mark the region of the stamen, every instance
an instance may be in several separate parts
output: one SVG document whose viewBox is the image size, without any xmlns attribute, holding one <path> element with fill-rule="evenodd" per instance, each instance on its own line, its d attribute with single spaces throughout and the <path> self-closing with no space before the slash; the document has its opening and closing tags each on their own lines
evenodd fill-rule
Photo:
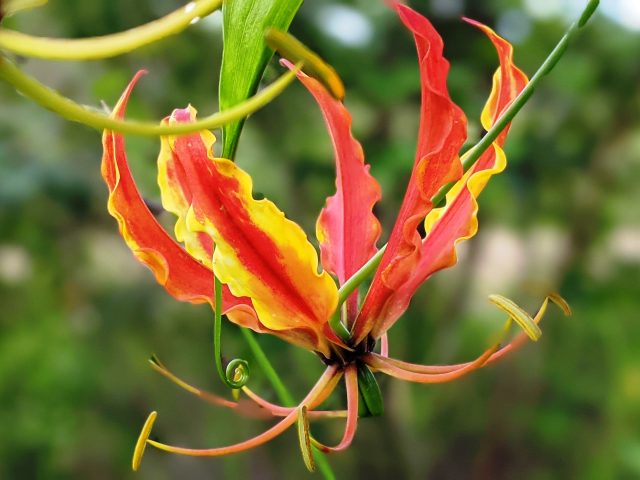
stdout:
<svg viewBox="0 0 640 480">
<path fill-rule="evenodd" d="M 139 467 L 146 448 L 146 444 L 151 431 L 154 424 L 157 416 L 157 412 L 153 410 L 149 415 L 147 419 L 144 424 L 134 449 L 132 460 L 132 471 L 138 471 Z"/>
<path fill-rule="evenodd" d="M 260 396 L 245 386 L 240 389 L 246 394 L 248 398 L 256 404 L 255 406 L 250 405 L 244 400 L 234 402 L 207 391 L 198 388 L 181 379 L 167 369 L 165 365 L 161 363 L 157 356 L 154 355 L 148 360 L 153 369 L 178 386 L 186 391 L 211 404 L 230 408 L 247 417 L 265 419 L 273 416 L 284 417 L 296 409 L 292 407 L 287 407 L 270 402 Z M 313 410 L 308 412 L 310 419 L 331 418 L 343 418 L 347 416 L 347 410 Z M 310 404 L 310 408 L 315 408 L 324 402 L 332 392 L 342 376 L 342 372 L 337 372 L 335 376 L 329 383 L 323 392 L 319 395 L 317 400 Z M 232 393 L 237 393 L 241 390 L 233 390 Z"/>
<path fill-rule="evenodd" d="M 355 364 L 351 364 L 345 368 L 345 380 L 347 396 L 347 420 L 343 437 L 339 444 L 334 447 L 330 447 L 323 444 L 311 437 L 311 441 L 314 446 L 325 453 L 334 453 L 342 451 L 349 447 L 354 439 L 357 427 L 358 415 L 358 403 L 359 399 L 358 388 L 358 379 L 357 368 Z"/>
<path fill-rule="evenodd" d="M 475 360 L 460 368 L 444 373 L 434 374 L 422 373 L 418 373 L 400 368 L 394 365 L 385 358 L 375 354 L 369 353 L 363 359 L 368 365 L 377 370 L 399 379 L 419 383 L 425 383 L 429 384 L 436 383 L 446 383 L 457 379 L 483 366 L 488 360 L 499 348 L 499 344 L 496 344 Z"/>
<path fill-rule="evenodd" d="M 297 407 L 282 420 L 266 431 L 250 439 L 230 446 L 207 449 L 195 449 L 179 447 L 165 444 L 147 439 L 147 443 L 157 448 L 168 452 L 191 456 L 218 456 L 242 452 L 263 444 L 269 441 L 282 433 L 296 421 L 298 414 Z M 337 372 L 338 367 L 334 366 L 330 366 L 325 371 L 319 380 L 299 405 L 306 405 L 315 402 L 319 396 L 324 394 L 324 390 L 330 385 Z"/>
<path fill-rule="evenodd" d="M 489 301 L 508 314 L 525 332 L 531 340 L 536 341 L 541 337 L 542 331 L 532 317 L 524 310 L 511 300 L 503 296 L 493 294 L 495 295 L 489 295 Z"/>
<path fill-rule="evenodd" d="M 535 323 L 539 323 L 545 314 L 549 301 L 553 302 L 557 306 L 561 309 L 566 316 L 570 316 L 572 313 L 571 309 L 566 300 L 556 293 L 553 292 L 548 294 L 539 309 L 534 318 Z M 486 364 L 495 362 L 507 354 L 518 349 L 525 343 L 526 343 L 527 337 L 525 333 L 520 333 L 510 344 L 502 348 L 490 357 Z"/>
<path fill-rule="evenodd" d="M 335 98 L 339 100 L 343 99 L 345 95 L 345 89 L 341 79 L 333 67 L 328 64 L 315 53 L 290 34 L 274 28 L 269 28 L 265 34 L 265 38 L 268 45 L 279 53 L 284 58 L 294 63 L 303 62 L 302 71 L 320 81 L 331 94 Z"/>
<path fill-rule="evenodd" d="M 303 405 L 298 408 L 298 434 L 300 447 L 305 465 L 310 472 L 315 472 L 316 468 L 311 443 L 309 423 L 307 413 L 307 407 Z"/>
<path fill-rule="evenodd" d="M 248 397 L 261 407 L 270 412 L 275 416 L 285 416 L 295 409 L 294 407 L 286 407 L 272 403 L 258 395 L 246 386 L 241 389 Z M 310 419 L 319 418 L 341 418 L 347 416 L 347 410 L 323 410 L 319 411 L 315 410 L 311 410 L 322 403 L 327 398 L 322 398 L 322 393 L 315 402 L 309 408 L 307 415 Z M 335 387 L 336 381 L 328 385 L 325 391 L 331 393 Z M 341 375 L 337 374 L 335 378 L 339 380 Z"/>
<path fill-rule="evenodd" d="M 211 404 L 218 405 L 233 409 L 238 408 L 238 403 L 224 398 L 209 392 L 202 390 L 191 385 L 170 372 L 159 360 L 154 354 L 149 360 L 149 362 L 153 369 L 168 379 L 181 388 Z"/>
<path fill-rule="evenodd" d="M 471 366 L 474 362 L 468 362 L 449 365 L 423 365 L 411 363 L 392 358 L 386 358 L 372 352 L 369 356 L 378 360 L 384 360 L 385 364 L 397 369 L 404 370 L 410 372 L 422 374 L 436 375 L 449 374 Z M 482 357 L 493 351 L 483 366 L 485 366 L 498 360 L 507 354 L 520 348 L 529 338 L 526 333 L 521 332 L 507 345 L 495 351 L 493 347 L 485 351 Z M 555 293 L 550 293 L 544 300 L 535 316 L 533 317 L 533 321 L 536 325 L 541 321 L 546 312 L 549 301 L 553 302 L 562 310 L 565 315 L 570 315 L 571 311 L 570 307 L 562 297 Z"/>
<path fill-rule="evenodd" d="M 388 333 L 384 333 L 380 339 L 381 344 L 380 347 L 380 355 L 384 357 L 388 357 L 389 355 L 389 350 Z"/>
<path fill-rule="evenodd" d="M 571 308 L 565 299 L 558 294 L 554 292 L 548 294 L 547 298 L 562 310 L 565 316 L 571 316 L 572 312 Z"/>
</svg>

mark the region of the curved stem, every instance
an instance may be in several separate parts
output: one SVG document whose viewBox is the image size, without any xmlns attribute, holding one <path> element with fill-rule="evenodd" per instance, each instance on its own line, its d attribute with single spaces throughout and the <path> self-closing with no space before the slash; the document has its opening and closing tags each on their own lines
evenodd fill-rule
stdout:
<svg viewBox="0 0 640 480">
<path fill-rule="evenodd" d="M 473 164 L 490 146 L 528 101 L 542 80 L 555 66 L 566 50 L 569 44 L 577 34 L 580 29 L 584 27 L 597 8 L 600 0 L 590 0 L 579 20 L 573 23 L 552 51 L 532 77 L 527 85 L 491 128 L 479 142 L 465 154 L 464 172 L 468 171 Z M 380 262 L 385 249 L 386 244 L 349 279 L 343 285 L 339 291 L 339 308 L 355 289 L 374 273 Z M 444 186 L 432 200 L 433 204 L 437 206 L 442 202 L 453 185 L 453 183 Z"/>
<path fill-rule="evenodd" d="M 99 130 L 109 130 L 124 133 L 153 136 L 185 134 L 207 129 L 213 129 L 245 117 L 266 105 L 282 92 L 294 79 L 299 66 L 295 70 L 286 72 L 277 80 L 249 99 L 227 110 L 210 115 L 194 122 L 167 125 L 151 122 L 125 121 L 110 117 L 78 104 L 52 90 L 26 74 L 5 58 L 0 55 L 0 78 L 13 86 L 24 95 L 47 109 L 51 110 L 67 120 L 81 123 Z"/>
<path fill-rule="evenodd" d="M 214 359 L 217 371 L 223 383 L 232 389 L 238 389 L 246 385 L 249 379 L 249 370 L 248 361 L 241 359 L 233 359 L 228 365 L 225 372 L 222 365 L 221 341 L 222 319 L 222 285 L 220 280 L 213 274 L 214 282 L 215 305 L 214 318 L 214 333 L 213 337 L 214 349 Z"/>
<path fill-rule="evenodd" d="M 250 439 L 230 446 L 206 449 L 195 449 L 172 446 L 151 440 L 147 440 L 147 443 L 159 449 L 172 453 L 190 456 L 219 456 L 237 453 L 251 449 L 261 445 L 269 441 L 279 435 L 296 422 L 298 413 L 296 408 L 289 415 L 272 427 L 264 432 Z M 316 384 L 301 403 L 303 405 L 315 401 L 316 397 L 323 393 L 325 389 L 337 372 L 337 367 L 331 366 L 326 369 L 324 373 Z"/>
<path fill-rule="evenodd" d="M 249 346 L 257 362 L 274 389 L 281 403 L 292 407 L 295 403 L 295 400 L 286 387 L 279 376 L 251 331 L 245 328 L 240 328 L 241 332 Z"/>
<path fill-rule="evenodd" d="M 357 427 L 358 417 L 358 400 L 359 402 L 357 368 L 355 364 L 351 364 L 345 368 L 345 380 L 347 396 L 347 419 L 344 433 L 342 439 L 338 445 L 334 447 L 330 447 L 323 444 L 311 437 L 311 441 L 314 446 L 323 452 L 328 453 L 334 453 L 342 451 L 349 447 L 354 439 Z"/>
<path fill-rule="evenodd" d="M 111 57 L 123 54 L 181 32 L 197 19 L 208 15 L 219 8 L 223 0 L 195 0 L 167 15 L 159 19 L 126 31 L 104 36 L 79 39 L 61 39 L 33 36 L 15 31 L 0 28 L 0 49 L 7 50 L 19 55 L 49 60 L 92 60 Z"/>
</svg>

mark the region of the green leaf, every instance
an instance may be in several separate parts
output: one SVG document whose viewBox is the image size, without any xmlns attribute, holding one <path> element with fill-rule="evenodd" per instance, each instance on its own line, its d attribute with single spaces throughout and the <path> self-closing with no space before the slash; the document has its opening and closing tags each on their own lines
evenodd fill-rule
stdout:
<svg viewBox="0 0 640 480">
<path fill-rule="evenodd" d="M 0 20 L 4 16 L 9 16 L 19 11 L 34 8 L 46 4 L 48 0 L 0 0 Z"/>
<path fill-rule="evenodd" d="M 358 363 L 357 373 L 358 375 L 358 380 L 359 394 L 362 401 L 359 415 L 363 417 L 366 416 L 382 416 L 384 413 L 384 407 L 382 395 L 378 384 L 373 373 L 371 371 L 368 366 L 362 363 Z"/>
<path fill-rule="evenodd" d="M 257 90 L 261 78 L 273 52 L 266 44 L 264 36 L 267 29 L 273 27 L 286 32 L 294 16 L 303 0 L 223 0 L 223 54 L 219 90 L 219 102 L 221 111 L 229 108 L 253 95 Z M 235 155 L 240 134 L 244 123 L 244 119 L 223 126 L 223 157 L 232 159 Z"/>
</svg>

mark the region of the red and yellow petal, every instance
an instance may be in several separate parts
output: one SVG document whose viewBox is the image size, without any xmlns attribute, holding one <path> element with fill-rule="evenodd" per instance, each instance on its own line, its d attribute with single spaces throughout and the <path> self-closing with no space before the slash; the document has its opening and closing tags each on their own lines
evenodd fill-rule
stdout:
<svg viewBox="0 0 640 480">
<path fill-rule="evenodd" d="M 365 162 L 362 148 L 358 141 L 353 138 L 351 131 L 352 118 L 342 102 L 335 99 L 320 82 L 299 71 L 297 77 L 313 96 L 321 110 L 332 140 L 336 162 L 336 194 L 328 198 L 316 224 L 316 235 L 320 244 L 322 264 L 324 269 L 336 275 L 341 285 L 363 266 L 377 251 L 376 244 L 381 232 L 380 224 L 372 210 L 381 197 L 381 190 L 378 183 L 369 172 L 370 168 Z M 348 319 L 354 319 L 357 312 L 357 292 L 347 300 Z M 282 61 L 289 69 L 294 67 L 288 62 Z"/>
<path fill-rule="evenodd" d="M 492 145 L 451 189 L 447 194 L 445 206 L 431 211 L 425 220 L 425 236 L 411 274 L 382 302 L 373 306 L 370 315 L 377 320 L 372 323 L 371 336 L 375 338 L 382 336 L 405 311 L 411 298 L 419 286 L 431 275 L 437 271 L 454 265 L 457 261 L 455 248 L 458 243 L 470 238 L 476 234 L 478 226 L 477 216 L 478 206 L 477 199 L 491 177 L 503 171 L 506 167 L 506 157 L 502 149 L 509 127 L 508 125 Z M 490 38 L 498 53 L 500 65 L 493 78 L 492 91 L 482 113 L 481 120 L 484 128 L 489 129 L 527 84 L 527 77 L 513 62 L 513 50 L 510 44 L 486 26 L 474 21 L 466 20 L 479 28 Z"/>
<path fill-rule="evenodd" d="M 421 255 L 409 280 L 399 286 L 379 309 L 378 316 L 381 320 L 377 322 L 371 332 L 371 337 L 378 338 L 384 334 L 406 310 L 412 297 L 419 286 L 434 273 L 457 263 L 456 248 L 457 244 L 474 236 L 478 229 L 477 211 L 478 205 L 477 199 L 491 177 L 503 171 L 506 167 L 506 157 L 500 146 L 494 142 L 483 159 L 483 163 L 478 163 L 477 167 L 468 172 L 447 194 L 445 207 L 432 210 L 425 221 L 426 236 L 422 244 Z"/>
<path fill-rule="evenodd" d="M 249 175 L 228 159 L 214 158 L 206 140 L 199 133 L 170 138 L 170 147 L 174 159 L 189 180 L 191 203 L 186 216 L 186 227 L 189 231 L 204 233 L 214 240 L 213 271 L 236 297 L 250 297 L 262 325 L 285 336 L 289 332 L 299 332 L 293 342 L 329 355 L 329 347 L 323 331 L 337 304 L 337 287 L 327 272 L 318 273 L 318 260 L 315 250 L 300 227 L 289 219 L 269 200 L 255 200 L 252 195 L 252 182 Z M 195 111 L 190 108 L 174 111 L 169 122 L 188 122 L 195 118 Z"/>
<path fill-rule="evenodd" d="M 528 82 L 526 74 L 515 65 L 513 61 L 513 46 L 503 38 L 498 35 L 489 27 L 481 23 L 471 19 L 465 18 L 466 22 L 478 28 L 486 34 L 493 44 L 498 54 L 500 61 L 500 65 L 494 74 L 492 90 L 488 100 L 481 114 L 481 122 L 483 127 L 488 131 L 498 119 L 504 110 L 509 107 L 511 103 L 524 88 Z M 501 134 L 497 141 L 499 145 L 503 145 L 507 135 L 509 126 Z"/>
<path fill-rule="evenodd" d="M 138 260 L 152 270 L 158 282 L 176 299 L 193 303 L 210 303 L 215 309 L 212 272 L 193 258 L 167 234 L 147 207 L 137 188 L 128 165 L 123 136 L 110 131 L 104 131 L 103 138 L 102 174 L 109 190 L 108 211 L 118 222 L 121 235 Z M 234 297 L 227 288 L 223 292 L 224 311 L 228 314 L 232 312 L 238 321 L 254 329 L 258 329 L 257 320 L 249 299 Z M 118 118 L 123 118 L 127 102 L 135 84 L 144 72 L 139 72 L 130 83 L 114 109 L 113 115 Z"/>
<path fill-rule="evenodd" d="M 353 332 L 356 341 L 362 340 L 372 329 L 380 314 L 379 307 L 384 304 L 397 288 L 410 279 L 413 269 L 419 260 L 422 239 L 418 231 L 419 224 L 433 208 L 432 199 L 445 184 L 459 179 L 462 174 L 462 167 L 458 154 L 466 138 L 466 118 L 463 112 L 450 98 L 447 87 L 449 64 L 443 55 L 443 42 L 436 30 L 426 18 L 404 5 L 394 1 L 390 1 L 403 23 L 414 35 L 420 65 L 422 100 L 416 159 L 405 197 L 389 240 L 387 248 L 355 324 Z"/>
<path fill-rule="evenodd" d="M 177 160 L 171 146 L 175 140 L 174 136 L 161 137 L 161 148 L 158 160 L 158 183 L 161 194 L 161 199 L 164 209 L 176 215 L 175 233 L 176 239 L 184 244 L 186 249 L 192 256 L 211 269 L 212 258 L 214 245 L 210 236 L 201 232 L 193 232 L 188 229 L 185 222 L 192 198 L 190 180 Z M 208 150 L 212 149 L 215 142 L 215 136 L 210 131 L 202 131 L 201 136 L 204 147 Z M 169 117 L 163 120 L 164 125 L 169 122 Z"/>
</svg>

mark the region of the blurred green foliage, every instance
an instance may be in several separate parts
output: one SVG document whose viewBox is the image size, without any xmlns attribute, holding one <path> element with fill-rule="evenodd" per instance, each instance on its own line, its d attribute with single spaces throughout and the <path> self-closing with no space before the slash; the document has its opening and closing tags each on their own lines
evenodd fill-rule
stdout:
<svg viewBox="0 0 640 480">
<path fill-rule="evenodd" d="M 485 301 L 489 292 L 510 295 L 532 310 L 548 289 L 560 291 L 574 308 L 574 317 L 565 319 L 555 312 L 544 321 L 542 339 L 503 362 L 448 385 L 418 386 L 382 379 L 387 411 L 383 418 L 362 419 L 353 448 L 331 459 L 339 478 L 478 479 L 630 479 L 640 477 L 640 322 L 637 317 L 640 304 L 640 112 L 640 36 L 599 13 L 516 121 L 506 149 L 511 165 L 481 196 L 480 234 L 463 248 L 461 264 L 428 280 L 403 320 L 390 333 L 392 355 L 414 361 L 441 363 L 467 360 L 482 350 L 501 324 L 502 316 Z M 238 418 L 224 410 L 202 404 L 152 372 L 145 361 L 153 351 L 173 370 L 202 387 L 224 392 L 213 367 L 209 309 L 176 303 L 133 258 L 117 234 L 116 224 L 106 211 L 106 189 L 99 178 L 100 135 L 38 108 L 5 86 L 0 88 L 0 479 L 133 479 L 128 466 L 137 434 L 150 409 L 160 411 L 153 435 L 171 443 L 203 448 L 238 441 L 267 427 L 265 422 Z M 388 235 L 411 169 L 418 120 L 419 82 L 412 39 L 380 1 L 307 1 L 292 24 L 292 33 L 329 60 L 343 77 L 356 132 L 385 196 L 377 211 Z M 128 114 L 134 118 L 159 118 L 190 102 L 205 112 L 214 112 L 220 58 L 221 18 L 215 14 L 182 34 L 124 57 L 99 62 L 63 64 L 24 60 L 21 66 L 65 94 L 87 104 L 113 103 L 134 71 L 144 67 L 151 71 L 136 90 Z M 333 192 L 334 171 L 331 146 L 316 105 L 297 84 L 249 120 L 236 159 L 253 175 L 257 191 L 273 200 L 310 233 L 325 197 Z M 413 5 L 431 18 L 445 39 L 452 96 L 469 115 L 471 139 L 479 138 L 478 119 L 497 60 L 489 42 L 478 32 L 458 20 L 462 14 L 484 21 L 515 42 L 517 64 L 532 74 L 569 23 L 562 16 L 534 17 L 544 11 L 520 0 L 458 1 L 424 0 Z M 181 3 L 167 0 L 53 0 L 45 7 L 6 19 L 5 26 L 42 35 L 79 37 L 109 33 L 147 22 Z M 267 446 L 233 457 L 209 460 L 177 457 L 149 450 L 137 478 L 300 478 L 306 475 L 293 430 Z M 297 397 L 311 385 L 322 368 L 313 356 L 274 339 L 259 338 Z M 158 140 L 128 138 L 129 158 L 147 197 L 158 195 L 154 182 Z M 230 356 L 250 355 L 235 327 L 226 326 L 223 350 Z M 338 438 L 342 424 L 334 421 L 311 426 L 322 439 Z M 254 387 L 274 399 L 262 374 L 254 369 Z M 267 78 L 282 71 L 273 63 Z"/>
</svg>

